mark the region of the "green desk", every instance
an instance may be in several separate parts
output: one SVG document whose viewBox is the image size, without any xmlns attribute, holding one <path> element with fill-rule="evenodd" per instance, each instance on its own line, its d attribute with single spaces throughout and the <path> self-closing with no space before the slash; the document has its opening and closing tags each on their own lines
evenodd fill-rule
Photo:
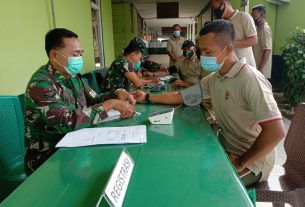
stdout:
<svg viewBox="0 0 305 207">
<path fill-rule="evenodd" d="M 42 207 L 51 206 L 70 206 L 74 207 L 81 206 L 95 206 L 100 196 L 123 147 L 127 149 L 135 161 L 135 166 L 125 198 L 123 206 L 132 207 L 138 206 L 143 207 L 161 207 L 165 206 L 184 207 L 204 206 L 221 207 L 242 207 L 253 206 L 246 192 L 227 159 L 226 155 L 203 116 L 200 107 L 180 107 L 175 112 L 172 125 L 150 125 L 147 119 L 148 114 L 153 111 L 164 109 L 170 106 L 138 104 L 135 109 L 143 114 L 142 116 L 125 120 L 119 120 L 106 123 L 100 126 L 119 126 L 147 124 L 147 144 L 111 146 L 99 146 L 78 148 L 60 149 L 6 199 L 1 206 L 11 206 L 15 207 L 24 206 L 38 206 Z"/>
</svg>

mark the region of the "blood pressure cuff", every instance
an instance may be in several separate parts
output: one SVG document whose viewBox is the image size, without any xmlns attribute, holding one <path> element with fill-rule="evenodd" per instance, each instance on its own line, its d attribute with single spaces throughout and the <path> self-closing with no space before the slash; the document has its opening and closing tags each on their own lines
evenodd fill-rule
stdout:
<svg viewBox="0 0 305 207">
<path fill-rule="evenodd" d="M 200 86 L 200 84 L 196 84 L 192 86 L 180 91 L 181 96 L 184 104 L 188 106 L 192 106 L 199 105 L 203 100 L 203 94 L 202 90 Z"/>
</svg>

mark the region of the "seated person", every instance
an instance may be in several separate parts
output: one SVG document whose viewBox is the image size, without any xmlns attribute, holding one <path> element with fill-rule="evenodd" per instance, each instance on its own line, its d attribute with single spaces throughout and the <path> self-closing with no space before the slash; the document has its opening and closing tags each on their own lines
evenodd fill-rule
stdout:
<svg viewBox="0 0 305 207">
<path fill-rule="evenodd" d="M 170 74 L 170 75 L 177 74 L 179 74 L 175 77 L 178 79 L 173 84 L 174 87 L 189 87 L 200 82 L 201 79 L 209 74 L 209 72 L 201 70 L 200 62 L 197 56 L 196 55 L 196 50 L 195 46 L 193 42 L 189 40 L 187 40 L 182 44 L 183 56 L 184 58 L 176 62 L 174 66 L 169 67 L 167 70 L 150 72 L 150 73 L 146 72 L 145 75 L 154 76 L 164 76 Z M 149 67 L 147 65 L 146 63 L 145 67 Z"/>
<path fill-rule="evenodd" d="M 103 82 L 102 86 L 105 91 L 113 91 L 119 88 L 123 88 L 127 90 L 131 90 L 131 84 L 136 88 L 141 87 L 148 83 L 159 83 L 159 78 L 148 79 L 144 79 L 137 76 L 136 71 L 141 67 L 141 63 L 142 53 L 145 48 L 145 43 L 141 39 L 135 38 L 130 41 L 128 46 L 124 50 L 123 55 L 114 60 L 106 74 Z"/>
<path fill-rule="evenodd" d="M 180 80 L 176 80 L 173 84 L 174 87 L 180 86 L 181 87 L 189 87 L 195 84 L 198 84 L 202 78 L 208 75 L 209 73 L 205 71 L 201 68 L 200 62 L 196 55 L 196 50 L 195 46 L 193 42 L 189 40 L 187 40 L 183 43 L 182 47 L 184 59 L 181 60 L 175 63 L 176 68 L 180 78 Z"/>
<path fill-rule="evenodd" d="M 71 31 L 61 28 L 57 28 L 48 32 L 45 37 L 45 49 L 49 60 L 47 64 L 40 67 L 32 76 L 28 83 L 25 93 L 25 143 L 26 147 L 25 164 L 25 170 L 27 174 L 31 174 L 35 170 L 56 151 L 55 146 L 64 136 L 66 133 L 86 127 L 90 127 L 100 122 L 107 117 L 107 112 L 112 109 L 120 111 L 122 119 L 133 116 L 134 112 L 133 106 L 135 103 L 133 96 L 121 88 L 114 93 L 102 94 L 98 95 L 91 89 L 85 88 L 81 80 L 78 75 L 83 68 L 83 50 L 77 35 Z M 89 105 L 86 97 L 91 97 L 88 101 L 96 105 Z M 129 102 L 124 101 L 129 99 Z"/>
<path fill-rule="evenodd" d="M 235 56 L 234 47 L 235 34 L 233 25 L 225 20 L 217 20 L 208 24 L 200 31 L 199 46 L 202 54 L 200 60 L 202 68 L 214 72 L 202 79 L 200 83 L 178 92 L 174 92 L 159 94 L 149 94 L 137 96 L 136 100 L 140 102 L 144 101 L 167 104 L 174 104 L 197 105 L 206 97 L 211 98 L 212 105 L 217 120 L 221 128 L 219 139 L 229 158 L 239 174 L 245 185 L 249 185 L 259 181 L 265 181 L 273 167 L 275 159 L 275 147 L 285 135 L 285 131 L 281 115 L 273 96 L 271 86 L 267 79 L 255 68 L 247 64 L 245 60 L 240 60 Z"/>
</svg>

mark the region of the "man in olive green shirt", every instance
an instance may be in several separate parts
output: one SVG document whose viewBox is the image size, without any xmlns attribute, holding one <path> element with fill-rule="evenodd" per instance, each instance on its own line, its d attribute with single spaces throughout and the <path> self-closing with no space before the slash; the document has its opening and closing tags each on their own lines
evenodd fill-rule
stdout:
<svg viewBox="0 0 305 207">
<path fill-rule="evenodd" d="M 199 83 L 201 79 L 209 74 L 207 71 L 202 70 L 199 59 L 198 58 L 196 54 L 196 50 L 195 45 L 192 41 L 188 40 L 187 40 L 182 44 L 183 54 L 184 58 L 176 63 L 175 66 L 177 69 L 177 73 L 179 74 L 180 80 L 176 80 L 173 84 L 174 87 L 178 86 L 179 87 L 188 87 Z"/>
<path fill-rule="evenodd" d="M 174 29 L 173 36 L 168 40 L 167 47 L 167 51 L 170 58 L 169 67 L 175 64 L 178 60 L 182 58 L 183 51 L 181 50 L 183 42 L 184 44 L 185 38 L 181 36 L 181 28 L 179 24 L 175 24 L 174 26 L 173 24 L 173 31 Z"/>
</svg>

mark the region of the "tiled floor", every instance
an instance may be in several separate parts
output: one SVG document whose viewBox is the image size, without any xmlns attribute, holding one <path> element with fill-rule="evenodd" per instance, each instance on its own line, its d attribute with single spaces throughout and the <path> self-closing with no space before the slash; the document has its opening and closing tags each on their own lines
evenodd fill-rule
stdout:
<svg viewBox="0 0 305 207">
<path fill-rule="evenodd" d="M 262 202 L 257 202 L 256 205 L 256 207 L 273 207 L 272 203 Z M 285 202 L 285 206 L 283 207 L 292 207 L 292 206 L 286 203 Z"/>
</svg>

